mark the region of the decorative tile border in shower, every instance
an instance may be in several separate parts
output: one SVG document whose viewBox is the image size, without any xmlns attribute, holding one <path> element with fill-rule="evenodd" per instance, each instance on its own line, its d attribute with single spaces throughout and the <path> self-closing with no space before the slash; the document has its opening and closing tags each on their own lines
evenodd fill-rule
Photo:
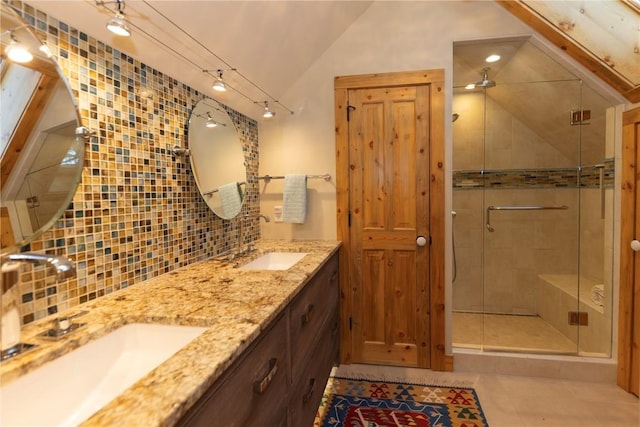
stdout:
<svg viewBox="0 0 640 427">
<path fill-rule="evenodd" d="M 613 188 L 614 182 L 614 159 L 608 158 L 600 165 L 585 166 L 581 168 L 527 169 L 493 170 L 453 170 L 453 189 L 469 189 L 488 188 L 492 189 L 537 188 L 577 188 L 578 184 L 582 188 L 599 188 L 600 182 L 600 171 L 603 170 L 603 181 L 605 188 Z"/>
<path fill-rule="evenodd" d="M 197 189 L 188 158 L 173 156 L 173 145 L 183 146 L 186 138 L 188 116 L 194 104 L 205 95 L 171 77 L 19 0 L 10 0 L 9 4 L 21 14 L 53 52 L 69 82 L 85 126 L 98 132 L 86 145 L 86 156 L 82 179 L 70 207 L 53 227 L 31 243 L 29 250 L 70 257 L 76 266 L 77 277 L 61 283 L 44 267 L 26 264 L 21 267 L 20 283 L 22 320 L 25 324 L 117 291 L 145 280 L 204 259 L 231 248 L 238 236 L 238 220 L 221 220 L 210 210 Z M 250 177 L 258 177 L 258 122 L 227 107 L 243 144 L 248 174 L 247 199 L 242 212 L 258 213 L 259 208 L 259 183 Z M 249 221 L 245 228 L 245 239 L 252 240 L 259 236 L 259 221 Z"/>
</svg>

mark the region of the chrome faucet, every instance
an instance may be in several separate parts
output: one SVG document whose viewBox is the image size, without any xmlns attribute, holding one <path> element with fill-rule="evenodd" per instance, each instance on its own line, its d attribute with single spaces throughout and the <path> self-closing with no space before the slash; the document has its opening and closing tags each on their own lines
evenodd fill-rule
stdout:
<svg viewBox="0 0 640 427">
<path fill-rule="evenodd" d="M 27 252 L 22 253 L 17 253 L 8 255 L 8 260 L 18 262 L 26 262 L 40 264 L 45 263 L 55 268 L 57 281 L 60 282 L 76 276 L 76 271 L 71 260 L 65 257 L 52 255 Z"/>
<path fill-rule="evenodd" d="M 252 214 L 247 213 L 240 216 L 239 219 L 239 235 L 238 242 L 237 255 L 242 255 L 246 253 L 254 251 L 253 243 L 250 243 L 247 249 L 244 249 L 244 220 L 252 218 L 263 218 L 267 223 L 270 222 L 270 218 L 268 215 L 260 214 L 256 214 L 252 215 Z"/>
<path fill-rule="evenodd" d="M 267 215 L 262 214 L 258 215 L 259 219 L 261 216 L 267 223 L 270 222 L 270 217 Z"/>
<path fill-rule="evenodd" d="M 0 322 L 1 329 L 0 340 L 1 360 L 5 360 L 23 353 L 30 349 L 35 348 L 33 344 L 20 343 L 21 324 L 19 312 L 20 308 L 20 296 L 15 285 L 19 282 L 17 274 L 18 263 L 25 262 L 39 264 L 47 264 L 55 269 L 57 283 L 76 276 L 76 271 L 71 260 L 66 257 L 28 252 L 8 254 L 2 264 L 2 282 L 0 288 L 2 300 L 2 314 Z"/>
</svg>

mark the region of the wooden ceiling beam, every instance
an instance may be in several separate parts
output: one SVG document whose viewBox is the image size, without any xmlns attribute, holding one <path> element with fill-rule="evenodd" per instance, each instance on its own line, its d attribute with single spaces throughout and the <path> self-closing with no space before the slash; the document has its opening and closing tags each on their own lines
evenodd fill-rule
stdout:
<svg viewBox="0 0 640 427">
<path fill-rule="evenodd" d="M 17 161 L 40 117 L 51 97 L 59 80 L 59 76 L 56 74 L 43 73 L 26 107 L 20 120 L 11 137 L 0 162 L 0 191 L 3 187 L 17 162 Z"/>
<path fill-rule="evenodd" d="M 495 0 L 499 4 L 530 27 L 539 33 L 614 89 L 632 103 L 640 102 L 640 84 L 633 83 L 633 79 L 621 75 L 619 71 L 614 69 L 607 63 L 607 59 L 599 57 L 586 47 L 580 44 L 566 34 L 563 30 L 519 0 Z M 637 58 L 632 57 L 632 61 L 637 60 L 640 67 L 640 55 L 636 51 Z M 630 16 L 634 17 L 633 10 L 629 8 Z"/>
</svg>

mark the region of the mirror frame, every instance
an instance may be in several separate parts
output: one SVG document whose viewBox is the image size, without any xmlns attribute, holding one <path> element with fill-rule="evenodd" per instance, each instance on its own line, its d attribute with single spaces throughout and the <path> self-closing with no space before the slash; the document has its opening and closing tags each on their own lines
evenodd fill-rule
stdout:
<svg viewBox="0 0 640 427">
<path fill-rule="evenodd" d="M 67 187 L 66 194 L 57 199 L 50 210 L 55 212 L 50 217 L 32 224 L 29 218 L 29 227 L 26 228 L 15 222 L 20 222 L 26 216 L 35 215 L 35 207 L 29 205 L 27 199 L 12 196 L 22 192 L 24 185 L 15 182 L 11 184 L 11 177 L 7 180 L 10 187 L 11 199 L 6 200 L 2 199 L 1 207 L 7 210 L 8 222 L 3 218 L 3 225 L 10 224 L 13 235 L 13 243 L 0 246 L 0 256 L 18 251 L 51 228 L 61 217 L 68 208 L 74 197 L 81 180 L 85 160 L 86 142 L 90 137 L 91 132 L 83 125 L 78 105 L 70 85 L 59 64 L 47 45 L 40 39 L 31 25 L 27 23 L 13 7 L 2 1 L 2 21 L 10 23 L 11 28 L 2 28 L 2 62 L 13 64 L 4 54 L 4 49 L 6 37 L 4 33 L 11 29 L 20 36 L 20 42 L 27 44 L 34 57 L 30 64 L 18 64 L 25 68 L 39 71 L 41 75 L 49 77 L 49 84 L 45 86 L 46 90 L 54 92 L 50 97 L 47 93 L 42 101 L 46 104 L 37 114 L 24 114 L 25 110 L 20 113 L 20 117 L 15 128 L 25 135 L 23 144 L 12 145 L 10 137 L 7 146 L 7 150 L 2 156 L 2 164 L 11 163 L 13 167 L 23 169 L 25 177 L 36 173 L 31 169 L 37 164 L 41 165 L 49 159 L 45 151 L 47 141 L 35 147 L 32 132 L 39 124 L 44 122 L 48 98 L 67 95 L 64 101 L 64 108 L 71 107 L 74 111 L 68 110 L 69 121 L 62 123 L 67 130 L 61 138 L 67 142 L 62 145 L 66 151 L 57 164 L 46 165 L 42 170 L 50 174 L 55 166 L 54 176 L 65 175 L 66 181 L 53 183 Z M 61 175 L 60 167 L 75 166 Z M 12 175 L 3 171 L 3 194 L 6 178 Z M 12 154 L 14 158 L 5 162 L 6 154 Z M 18 200 L 24 205 L 27 209 L 18 208 Z M 73 126 L 73 136 L 67 131 Z M 55 130 L 57 126 L 53 126 L 50 130 Z M 14 20 L 17 26 L 13 26 Z"/>
<path fill-rule="evenodd" d="M 246 199 L 245 195 L 248 181 L 247 166 L 244 145 L 236 126 L 229 114 L 226 107 L 214 99 L 205 96 L 196 103 L 191 111 L 188 121 L 188 144 L 190 153 L 189 158 L 193 175 L 202 198 L 212 211 L 220 218 L 229 220 L 236 217 L 241 211 Z M 212 121 L 216 126 L 210 128 L 206 125 Z"/>
</svg>

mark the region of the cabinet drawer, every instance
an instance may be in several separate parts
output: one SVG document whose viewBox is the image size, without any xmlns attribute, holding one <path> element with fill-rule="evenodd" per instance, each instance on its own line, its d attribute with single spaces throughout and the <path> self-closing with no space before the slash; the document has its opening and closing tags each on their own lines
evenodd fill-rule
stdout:
<svg viewBox="0 0 640 427">
<path fill-rule="evenodd" d="M 339 303 L 338 269 L 337 256 L 333 256 L 323 267 L 301 293 L 296 298 L 291 306 L 290 317 L 292 379 L 298 377 L 301 371 L 308 368 L 301 363 L 316 346 L 323 327 Z"/>
<path fill-rule="evenodd" d="M 293 377 L 293 386 L 289 404 L 289 426 L 294 427 L 312 426 L 329 376 L 332 368 L 339 356 L 339 323 L 338 308 L 336 307 L 332 312 L 320 336 L 312 354 L 305 361 L 305 369 L 298 378 Z"/>
<path fill-rule="evenodd" d="M 179 425 L 215 427 L 219 426 L 230 427 L 234 426 L 241 427 L 252 425 L 285 426 L 287 417 L 286 398 L 289 384 L 287 356 L 287 331 L 286 316 L 282 316 L 277 322 L 252 349 L 247 352 L 247 356 L 239 360 L 229 369 L 229 373 L 216 382 L 213 386 L 182 419 Z"/>
</svg>

